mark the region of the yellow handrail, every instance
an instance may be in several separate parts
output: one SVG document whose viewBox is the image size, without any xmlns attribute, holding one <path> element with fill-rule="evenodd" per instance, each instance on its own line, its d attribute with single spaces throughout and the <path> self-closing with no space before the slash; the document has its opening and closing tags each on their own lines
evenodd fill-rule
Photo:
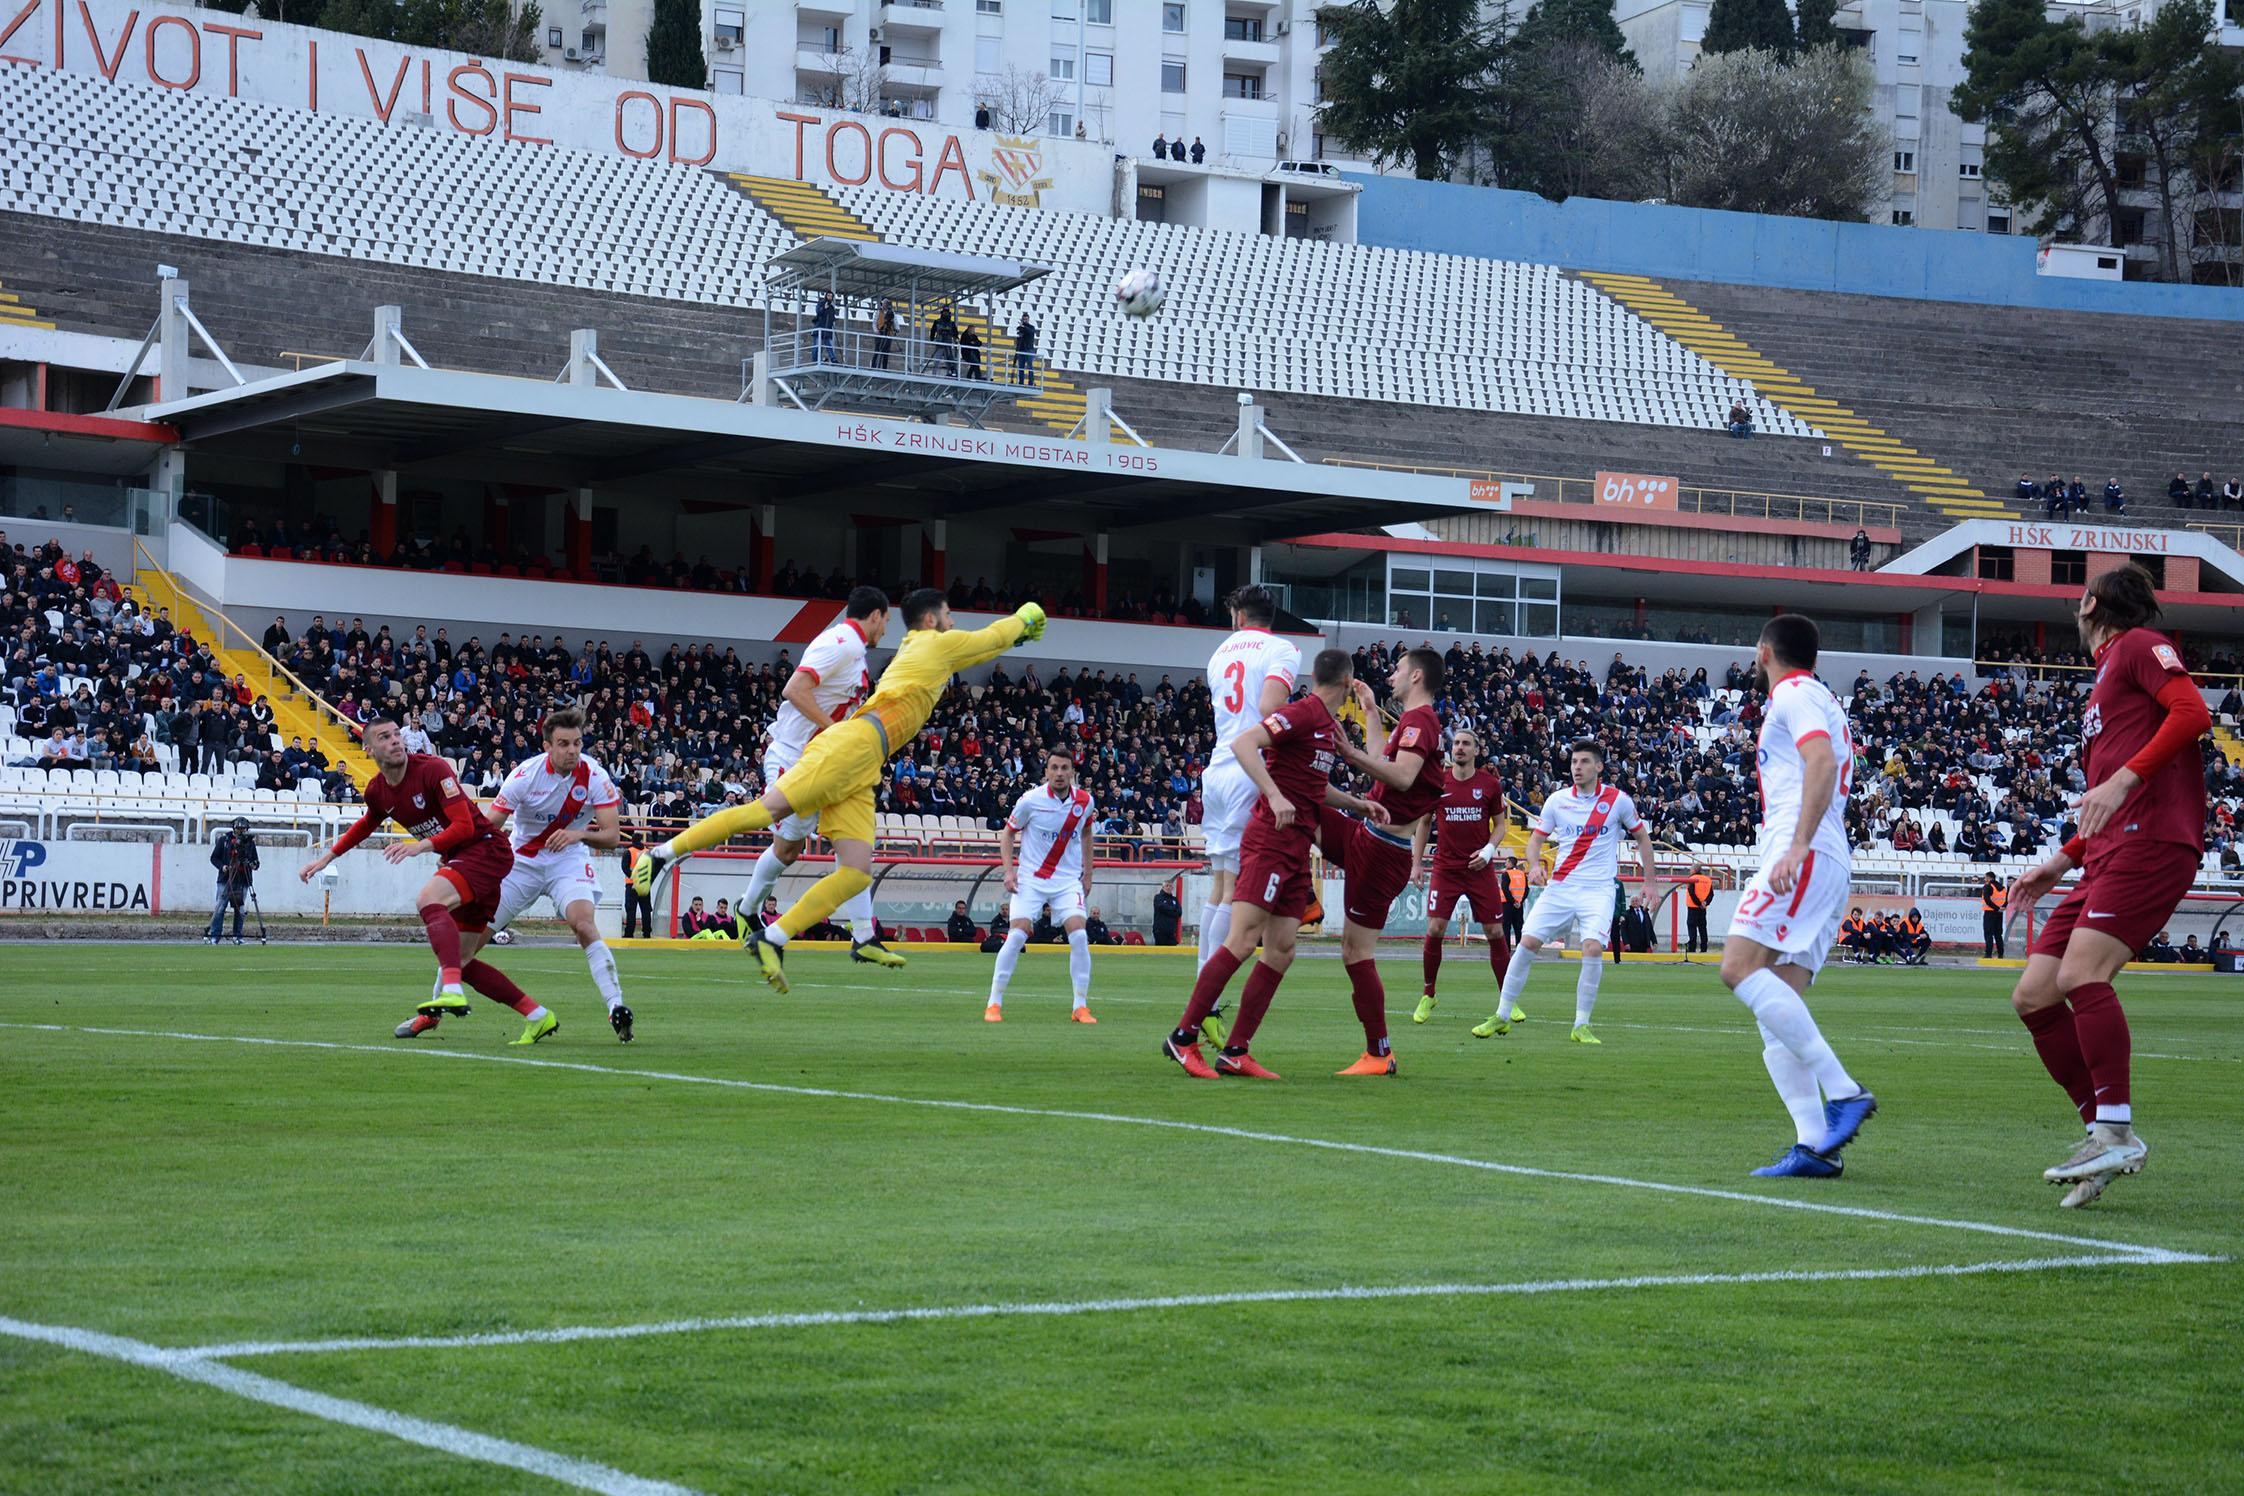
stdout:
<svg viewBox="0 0 2244 1496">
<path fill-rule="evenodd" d="M 212 619 L 221 636 L 220 647 L 243 649 L 265 671 L 268 694 L 301 695 L 326 716 L 329 725 L 343 732 L 355 747 L 360 736 L 355 724 L 293 672 L 267 652 L 259 641 L 233 622 L 216 603 L 206 609 L 197 604 L 197 611 Z M 136 587 L 144 569 L 162 578 L 173 595 L 184 602 L 193 601 L 170 573 L 157 563 L 137 535 L 134 539 Z M 230 636 L 239 636 L 238 647 L 222 642 Z M 275 682 L 286 681 L 289 690 L 281 691 Z"/>
<path fill-rule="evenodd" d="M 1689 497 L 1693 507 L 1687 512 L 1728 514 L 1738 517 L 1788 517 L 1769 514 L 1770 501 L 1797 506 L 1804 521 L 1811 506 L 1821 506 L 1835 523 L 1840 512 L 1850 513 L 1861 526 L 1876 520 L 1884 528 L 1898 528 L 1905 506 L 1877 501 L 1851 500 L 1746 490 L 1717 489 L 1694 486 L 1678 486 L 1679 499 Z M 1442 476 L 1535 483 L 1539 486 L 1534 500 L 1593 507 L 1595 497 L 1569 498 L 1568 487 L 1586 491 L 1594 489 L 1594 479 L 1417 464 L 1394 464 L 1339 457 L 1321 459 L 1327 465 Z M 1727 509 L 1708 507 L 1708 498 L 1719 495 L 1731 501 Z M 1758 515 L 1738 504 L 1740 500 L 1761 500 Z M 1628 510 L 1606 505 L 1616 518 L 1627 518 Z M 1555 497 L 1540 490 L 1543 484 L 1557 485 Z"/>
<path fill-rule="evenodd" d="M 2064 672 L 2082 676 L 2090 675 L 2096 667 L 2083 663 L 2056 663 L 2036 661 L 2004 661 L 1975 659 L 1971 662 L 1982 676 L 1996 670 L 2028 672 Z M 2244 673 L 2216 673 L 2192 669 L 2190 673 L 2195 682 L 2201 685 L 2211 682 L 2244 683 Z"/>
</svg>

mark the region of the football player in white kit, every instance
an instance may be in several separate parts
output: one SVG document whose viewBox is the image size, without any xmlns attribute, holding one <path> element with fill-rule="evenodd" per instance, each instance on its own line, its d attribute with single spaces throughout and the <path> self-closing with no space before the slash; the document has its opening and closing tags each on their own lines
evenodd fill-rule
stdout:
<svg viewBox="0 0 2244 1496">
<path fill-rule="evenodd" d="M 871 693 L 866 651 L 880 642 L 889 619 L 890 602 L 878 587 L 860 586 L 849 593 L 843 617 L 810 644 L 784 687 L 782 704 L 771 727 L 762 768 L 767 788 L 798 762 L 815 734 L 847 717 L 853 706 Z M 754 918 L 785 868 L 798 860 L 818 825 L 818 816 L 789 814 L 774 825 L 774 841 L 758 857 L 750 878 L 734 906 L 744 918 Z M 877 936 L 870 889 L 845 902 L 834 914 L 835 922 L 851 930 L 853 960 L 888 967 L 903 967 L 905 958 L 889 950 Z"/>
<path fill-rule="evenodd" d="M 1756 762 L 1764 815 L 1759 844 L 1761 867 L 1743 892 L 1727 933 L 1721 967 L 1722 980 L 1754 1014 L 1764 1040 L 1764 1064 L 1796 1127 L 1796 1144 L 1753 1174 L 1766 1177 L 1836 1177 L 1844 1168 L 1839 1154 L 1878 1107 L 1875 1098 L 1847 1074 L 1801 998 L 1831 950 L 1850 889 L 1851 848 L 1843 821 L 1854 761 L 1846 715 L 1831 691 L 1812 674 L 1819 652 L 1819 631 L 1811 619 L 1787 613 L 1768 622 L 1757 645 L 1756 674 L 1769 699 L 1759 734 Z"/>
<path fill-rule="evenodd" d="M 575 934 L 607 1009 L 612 1029 L 623 1043 L 632 1041 L 634 1015 L 624 1001 L 616 961 L 599 933 L 594 916 L 599 892 L 591 854 L 620 844 L 620 792 L 605 769 L 581 750 L 586 715 L 578 707 L 565 707 L 547 714 L 540 728 L 546 751 L 511 770 L 487 815 L 495 827 L 509 832 L 515 860 L 501 887 L 499 904 L 487 931 L 463 932 L 462 959 L 468 958 L 544 897 Z M 411 1037 L 436 1026 L 439 1015 L 424 1012 L 397 1028 L 397 1037 Z"/>
<path fill-rule="evenodd" d="M 1526 858 L 1529 882 L 1543 889 L 1527 912 L 1521 940 L 1506 969 L 1496 1013 L 1470 1031 L 1479 1038 L 1501 1035 L 1523 1015 L 1516 1006 L 1543 943 L 1577 929 L 1581 952 L 1572 1043 L 1601 1044 L 1589 1027 L 1603 973 L 1602 955 L 1611 938 L 1618 885 L 1619 843 L 1625 833 L 1635 840 L 1640 878 L 1649 890 L 1654 867 L 1650 830 L 1628 793 L 1602 782 L 1605 752 L 1596 741 L 1575 742 L 1570 752 L 1571 784 L 1548 797 L 1529 837 Z M 1553 847 L 1557 865 L 1546 870 L 1543 852 Z"/>
<path fill-rule="evenodd" d="M 1091 885 L 1090 840 L 1095 817 L 1091 794 L 1075 785 L 1075 764 L 1067 751 L 1055 748 L 1046 755 L 1044 784 L 1021 795 L 1000 834 L 1000 862 L 1009 899 L 1010 930 L 997 958 L 984 1021 L 1001 1022 L 1003 997 L 1039 912 L 1047 908 L 1067 933 L 1073 997 L 1071 1022 L 1096 1023 L 1087 1006 L 1091 971 L 1085 904 Z M 1018 864 L 1015 859 L 1016 836 L 1020 843 Z"/>
<path fill-rule="evenodd" d="M 1210 873 L 1209 899 L 1200 919 L 1198 957 L 1201 966 L 1223 945 L 1229 928 L 1232 887 L 1238 869 L 1241 838 L 1260 793 L 1232 754 L 1235 740 L 1287 704 L 1302 666 L 1298 646 L 1270 631 L 1277 612 L 1274 597 L 1259 585 L 1250 584 L 1235 590 L 1228 602 L 1235 630 L 1211 656 L 1206 679 L 1212 697 L 1216 744 L 1202 777 L 1202 827 Z"/>
</svg>

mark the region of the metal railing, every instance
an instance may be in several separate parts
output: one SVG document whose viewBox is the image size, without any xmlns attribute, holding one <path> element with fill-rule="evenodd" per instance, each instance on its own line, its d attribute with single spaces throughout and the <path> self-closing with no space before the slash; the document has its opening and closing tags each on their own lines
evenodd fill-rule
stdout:
<svg viewBox="0 0 2244 1496">
<path fill-rule="evenodd" d="M 358 731 L 356 725 L 310 685 L 266 651 L 261 642 L 241 628 L 215 604 L 206 607 L 190 596 L 172 575 L 157 563 L 138 538 L 134 542 L 134 584 L 144 591 L 150 591 L 145 578 L 151 574 L 159 579 L 173 606 L 192 607 L 218 631 L 217 646 L 245 654 L 265 683 L 264 694 L 294 705 L 298 696 L 308 705 L 301 708 L 314 717 L 315 726 L 331 727 L 342 734 L 351 751 L 358 752 Z"/>
<path fill-rule="evenodd" d="M 1987 676 L 2005 672 L 2017 674 L 2031 680 L 2071 679 L 2084 681 L 2092 675 L 2095 667 L 2087 663 L 2065 663 L 1983 660 L 1974 658 L 1971 662 L 1979 675 Z M 2216 684 L 2224 686 L 2235 685 L 2244 690 L 2244 673 L 2216 672 L 2190 667 L 2191 678 L 2201 687 Z"/>
<path fill-rule="evenodd" d="M 2212 524 L 2193 522 L 2184 527 L 2189 530 L 2203 533 L 2235 550 L 2244 551 L 2244 524 Z"/>
<path fill-rule="evenodd" d="M 1678 485 L 1678 512 L 1741 518 L 1798 520 L 1803 522 L 1898 529 L 1908 506 L 1884 502 L 1825 498 L 1813 496 Z M 1621 522 L 1649 511 L 1596 503 L 1594 478 L 1504 472 L 1485 469 L 1390 463 L 1327 456 L 1325 465 L 1529 484 L 1536 488 L 1531 500 L 1596 509 Z"/>
<path fill-rule="evenodd" d="M 860 327 L 819 328 L 805 325 L 793 333 L 773 335 L 766 343 L 768 371 L 773 378 L 827 370 L 926 377 L 1028 394 L 1042 390 L 1044 361 L 1040 355 L 1018 355 L 1010 348 L 969 348 L 957 342 L 902 330 L 890 336 Z"/>
</svg>

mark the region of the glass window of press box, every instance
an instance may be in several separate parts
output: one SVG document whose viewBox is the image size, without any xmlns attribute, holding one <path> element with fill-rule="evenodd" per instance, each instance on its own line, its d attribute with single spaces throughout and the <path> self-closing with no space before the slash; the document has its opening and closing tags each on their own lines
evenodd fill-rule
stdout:
<svg viewBox="0 0 2244 1496">
<path fill-rule="evenodd" d="M 1558 637 L 1559 583 L 1555 570 L 1526 568 L 1473 560 L 1435 563 L 1422 558 L 1371 556 L 1329 576 L 1273 573 L 1272 579 L 1286 586 L 1290 610 L 1307 619 L 1487 636 L 1547 638 Z"/>
</svg>

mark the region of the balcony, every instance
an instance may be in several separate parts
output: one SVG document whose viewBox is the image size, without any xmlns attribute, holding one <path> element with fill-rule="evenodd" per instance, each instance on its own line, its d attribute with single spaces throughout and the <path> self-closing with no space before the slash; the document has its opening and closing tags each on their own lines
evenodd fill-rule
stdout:
<svg viewBox="0 0 2244 1496">
<path fill-rule="evenodd" d="M 1235 24 L 1227 26 L 1222 46 L 1222 56 L 1226 66 L 1246 66 L 1259 69 L 1277 65 L 1279 59 L 1279 44 L 1266 33 L 1237 36 L 1232 34 L 1238 28 Z"/>
<path fill-rule="evenodd" d="M 847 0 L 797 0 L 796 11 L 799 16 L 815 18 L 831 18 L 837 22 L 849 19 L 856 14 L 856 6 Z"/>
<path fill-rule="evenodd" d="M 881 6 L 877 22 L 888 35 L 907 31 L 924 32 L 939 32 L 944 24 L 944 8 L 942 0 L 893 0 Z"/>
</svg>

